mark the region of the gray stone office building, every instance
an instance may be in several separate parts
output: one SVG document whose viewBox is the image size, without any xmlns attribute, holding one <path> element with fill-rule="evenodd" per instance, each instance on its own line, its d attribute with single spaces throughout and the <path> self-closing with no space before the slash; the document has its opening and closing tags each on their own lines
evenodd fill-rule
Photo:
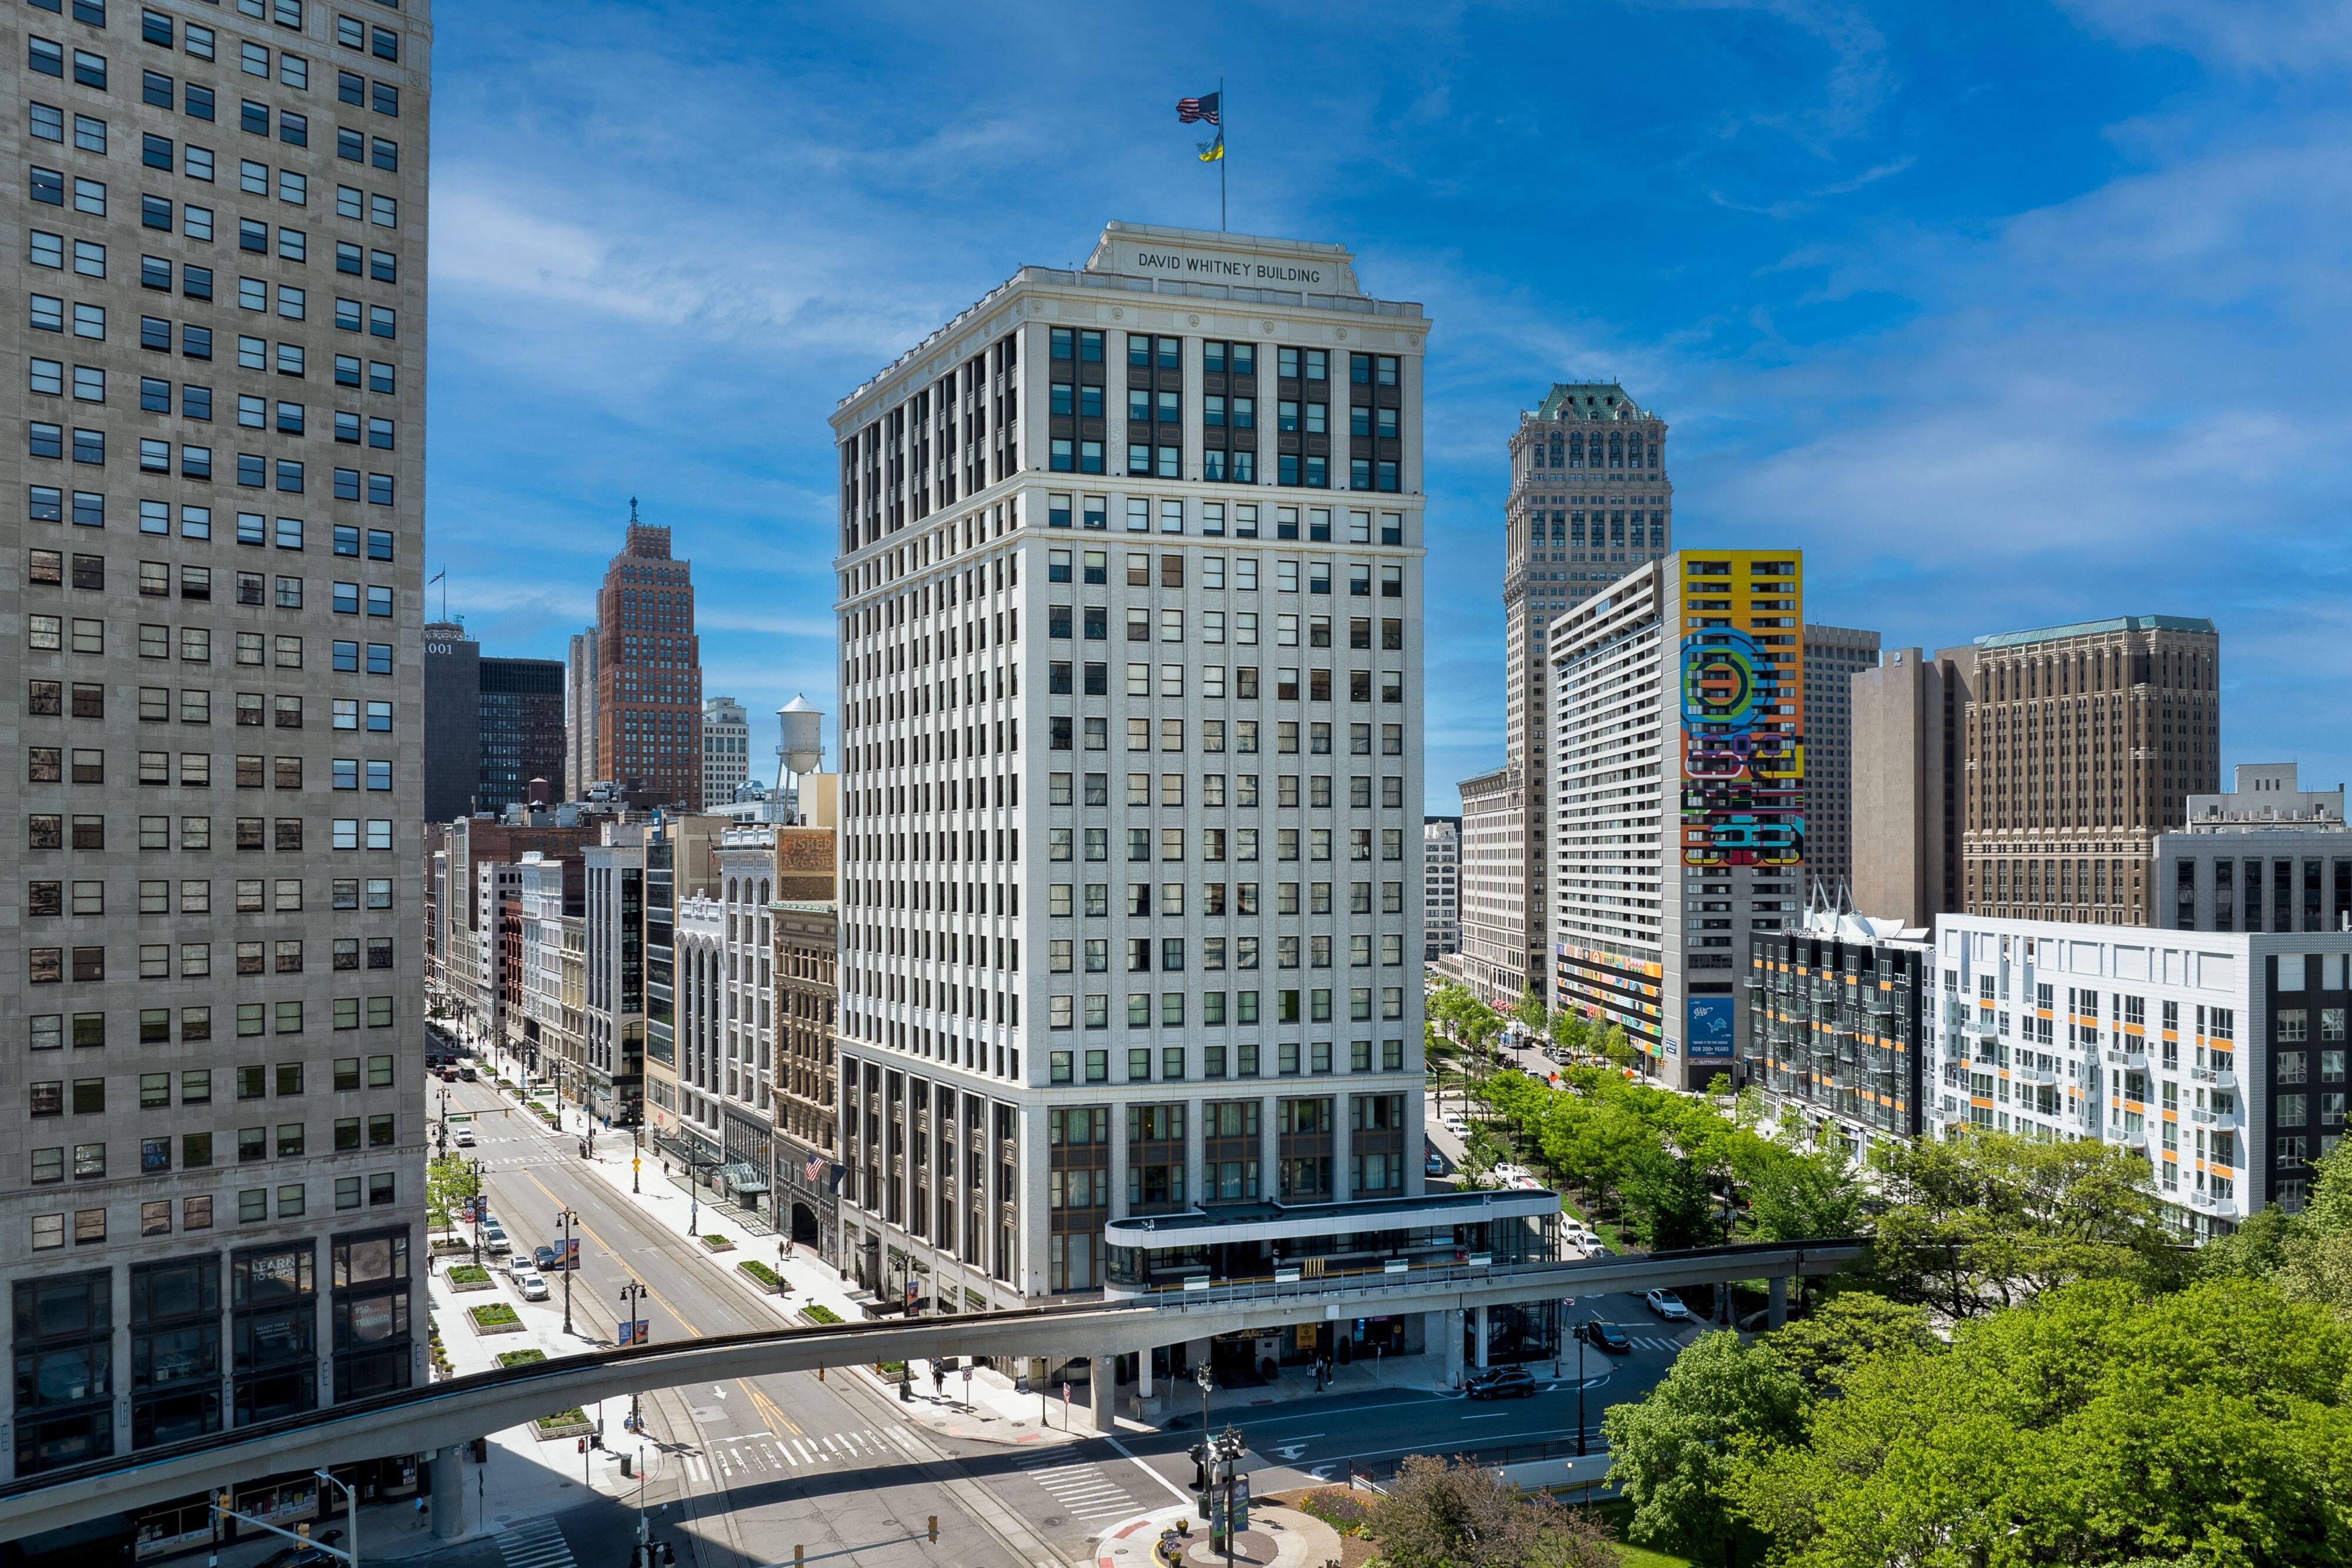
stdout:
<svg viewBox="0 0 2352 1568">
<path fill-rule="evenodd" d="M 18 1376 L 0 1395 L 5 1475 L 22 1476 L 424 1382 L 421 904 L 423 525 L 429 3 L 257 5 L 149 0 L 142 5 L 15 5 L 0 15 L 0 51 L 14 84 L 8 206 L 20 294 L 3 324 L 18 519 L 0 605 L 17 673 L 0 684 L 0 725 L 21 755 L 8 856 L 10 952 L 0 1002 L 16 1043 L 0 1056 L 0 1256 Z"/>
</svg>

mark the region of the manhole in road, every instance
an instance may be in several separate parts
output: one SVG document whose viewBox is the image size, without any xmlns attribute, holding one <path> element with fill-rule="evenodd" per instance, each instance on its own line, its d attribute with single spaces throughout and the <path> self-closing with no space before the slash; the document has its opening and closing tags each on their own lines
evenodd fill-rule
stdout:
<svg viewBox="0 0 2352 1568">
<path fill-rule="evenodd" d="M 1066 1522 L 1065 1519 L 1059 1516 L 1053 1516 L 1043 1520 L 1043 1525 L 1046 1528 L 1053 1528 L 1061 1526 Z"/>
</svg>

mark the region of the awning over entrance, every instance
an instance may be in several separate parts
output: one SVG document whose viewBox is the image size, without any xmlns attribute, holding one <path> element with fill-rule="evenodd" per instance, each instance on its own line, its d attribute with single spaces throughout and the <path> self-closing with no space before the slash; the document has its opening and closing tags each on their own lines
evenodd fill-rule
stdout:
<svg viewBox="0 0 2352 1568">
<path fill-rule="evenodd" d="M 722 1182 L 731 1190 L 739 1194 L 763 1194 L 770 1189 L 764 1175 L 748 1163 L 736 1162 L 723 1166 L 718 1173 Z"/>
</svg>

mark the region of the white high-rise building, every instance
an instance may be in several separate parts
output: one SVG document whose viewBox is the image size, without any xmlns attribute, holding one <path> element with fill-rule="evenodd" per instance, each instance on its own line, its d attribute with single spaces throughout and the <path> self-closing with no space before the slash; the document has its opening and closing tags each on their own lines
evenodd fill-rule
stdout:
<svg viewBox="0 0 2352 1568">
<path fill-rule="evenodd" d="M 2148 1162 L 2151 1184 L 2184 1229 L 2199 1237 L 2227 1233 L 2267 1204 L 2297 1210 L 2308 1199 L 2311 1161 L 2332 1150 L 2345 1134 L 2351 931 L 2214 932 L 1943 914 L 1936 922 L 1934 1134 L 1968 1124 L 2042 1141 L 2095 1138 L 2134 1151 Z"/>
<path fill-rule="evenodd" d="M 566 740 L 565 780 L 569 800 L 586 800 L 590 785 L 604 780 L 599 746 L 598 690 L 599 632 L 593 626 L 570 636 L 565 672 L 565 709 Z"/>
<path fill-rule="evenodd" d="M 1433 962 L 1460 949 L 1461 817 L 1429 817 L 1423 824 L 1423 882 L 1424 962 Z"/>
<path fill-rule="evenodd" d="M 844 400 L 833 418 L 842 486 L 840 1053 L 843 1263 L 887 1298 L 948 1312 L 1272 1271 L 1275 1260 L 1452 1257 L 1464 1243 L 1450 1198 L 1423 1196 L 1421 1117 L 1422 355 L 1428 327 L 1419 306 L 1367 296 L 1339 246 L 1112 224 L 1081 270 L 1024 267 Z M 1335 1330 L 1396 1352 L 1423 1346 L 1421 1321 L 1351 1320 Z M 1493 1223 L 1498 1258 L 1529 1244 L 1516 1218 Z"/>
<path fill-rule="evenodd" d="M 750 729 L 747 713 L 741 704 L 728 696 L 707 697 L 703 702 L 701 734 L 702 761 L 701 803 L 706 811 L 719 811 L 734 801 L 738 791 L 749 778 Z"/>
<path fill-rule="evenodd" d="M 1745 984 L 1752 936 L 1796 925 L 1803 908 L 1804 776 L 1801 562 L 1796 551 L 1683 550 L 1638 569 L 1555 621 L 1550 628 L 1553 759 L 1548 815 L 1552 854 L 1549 1001 L 1622 1030 L 1654 1073 L 1680 1087 L 1702 1088 L 1718 1072 L 1746 1071 L 1752 1050 Z"/>
<path fill-rule="evenodd" d="M 145 3 L 10 7 L 12 305 L 0 335 L 11 377 L 9 569 L 0 591 L 12 674 L 0 682 L 17 824 L 8 837 L 5 1097 L 14 1109 L 0 1147 L 0 1277 L 18 1375 L 0 1395 L 0 1478 L 16 1478 L 322 1407 L 425 1382 L 423 837 L 424 481 L 431 5 Z"/>
</svg>

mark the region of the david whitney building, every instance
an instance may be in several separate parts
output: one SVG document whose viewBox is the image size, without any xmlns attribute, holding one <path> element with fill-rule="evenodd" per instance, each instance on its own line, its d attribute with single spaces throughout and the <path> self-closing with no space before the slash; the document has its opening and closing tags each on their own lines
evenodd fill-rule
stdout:
<svg viewBox="0 0 2352 1568">
<path fill-rule="evenodd" d="M 1339 246 L 1111 224 L 1081 270 L 1025 267 L 842 401 L 833 418 L 840 471 L 839 628 L 843 702 L 839 1051 L 844 1262 L 912 1311 L 961 1312 L 1272 1273 L 1276 1258 L 1332 1270 L 1541 1245 L 1535 1194 L 1472 1205 L 1422 1190 L 1422 359 L 1429 326 L 1419 305 L 1372 298 Z M 1390 1354 L 1429 1348 L 1419 1316 L 1321 1327 Z M 1316 1354 L 1309 1333 L 1284 1341 L 1284 1355 Z"/>
</svg>

